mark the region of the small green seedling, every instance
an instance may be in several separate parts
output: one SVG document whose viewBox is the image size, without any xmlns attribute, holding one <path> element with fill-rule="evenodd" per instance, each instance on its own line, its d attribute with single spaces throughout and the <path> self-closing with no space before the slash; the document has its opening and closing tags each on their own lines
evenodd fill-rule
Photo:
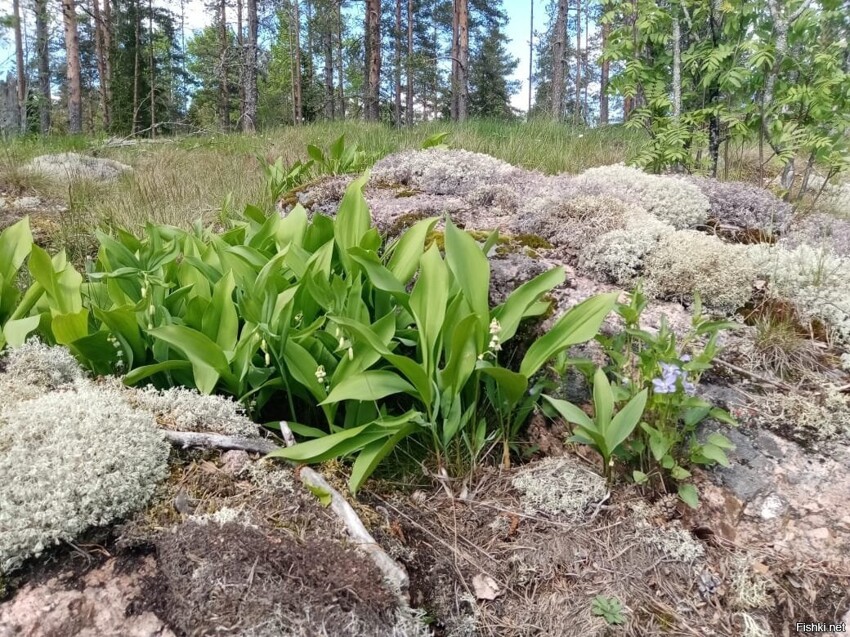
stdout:
<svg viewBox="0 0 850 637">
<path fill-rule="evenodd" d="M 591 605 L 591 611 L 593 615 L 602 617 L 610 625 L 619 625 L 625 622 L 622 612 L 623 610 L 621 602 L 617 598 L 600 595 L 594 598 Z"/>
</svg>

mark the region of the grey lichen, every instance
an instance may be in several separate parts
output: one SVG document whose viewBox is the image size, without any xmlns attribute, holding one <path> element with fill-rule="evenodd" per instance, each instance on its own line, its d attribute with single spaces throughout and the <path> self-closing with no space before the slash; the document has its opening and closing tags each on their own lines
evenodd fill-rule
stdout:
<svg viewBox="0 0 850 637">
<path fill-rule="evenodd" d="M 85 376 L 76 360 L 66 348 L 48 346 L 35 339 L 30 339 L 22 346 L 7 350 L 0 361 L 0 393 L 4 405 L 8 406 L 37 397 L 47 392 L 71 386 Z"/>
<path fill-rule="evenodd" d="M 692 181 L 710 201 L 709 217 L 717 223 L 762 233 L 766 239 L 785 232 L 792 217 L 792 206 L 764 188 L 742 182 L 728 182 L 715 179 L 693 177 Z"/>
<path fill-rule="evenodd" d="M 571 459 L 565 458 L 548 458 L 536 464 L 513 478 L 512 485 L 520 492 L 525 510 L 531 513 L 542 513 L 574 519 L 580 518 L 588 506 L 602 500 L 608 491 L 603 477 L 581 466 Z"/>
<path fill-rule="evenodd" d="M 703 546 L 695 540 L 691 534 L 682 528 L 674 526 L 660 527 L 650 522 L 650 509 L 643 501 L 632 502 L 632 518 L 638 539 L 662 553 L 669 558 L 683 562 L 693 562 L 703 557 L 705 553 Z"/>
<path fill-rule="evenodd" d="M 4 409 L 0 417 L 3 436 L 0 445 L 0 571 L 11 571 L 27 559 L 62 541 L 71 541 L 87 529 L 110 523 L 145 505 L 153 494 L 156 484 L 165 477 L 169 446 L 158 431 L 153 417 L 131 408 L 120 393 L 99 388 L 85 381 L 79 381 L 73 390 L 54 392 Z"/>
<path fill-rule="evenodd" d="M 691 230 L 683 230 L 664 236 L 648 258 L 646 264 L 647 292 L 658 298 L 683 302 L 691 302 L 697 292 L 706 306 L 722 312 L 731 313 L 745 305 L 751 298 L 757 270 L 750 259 L 744 246 L 724 243 L 716 237 Z"/>
<path fill-rule="evenodd" d="M 162 390 L 149 386 L 141 390 L 130 389 L 127 393 L 127 400 L 138 409 L 153 414 L 159 424 L 166 428 L 182 431 L 201 432 L 252 438 L 259 436 L 259 429 L 250 419 L 245 416 L 244 409 L 239 403 L 227 397 L 201 394 L 196 391 L 178 387 Z"/>
</svg>

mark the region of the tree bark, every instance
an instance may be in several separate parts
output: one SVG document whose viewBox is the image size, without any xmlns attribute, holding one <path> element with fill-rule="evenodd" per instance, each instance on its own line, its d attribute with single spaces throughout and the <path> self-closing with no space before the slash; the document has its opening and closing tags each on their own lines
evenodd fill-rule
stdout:
<svg viewBox="0 0 850 637">
<path fill-rule="evenodd" d="M 396 126 L 401 126 L 402 120 L 401 105 L 402 107 L 401 93 L 402 89 L 401 80 L 402 73 L 401 66 L 402 26 L 402 0 L 395 0 L 395 7 L 394 50 L 394 122 Z"/>
<path fill-rule="evenodd" d="M 674 16 L 672 28 L 673 50 L 672 82 L 673 96 L 673 117 L 678 120 L 681 114 L 682 85 L 681 76 L 681 26 L 678 17 Z"/>
<path fill-rule="evenodd" d="M 367 121 L 378 121 L 380 117 L 380 83 L 381 61 L 381 34 L 380 30 L 381 0 L 366 0 L 366 44 L 367 66 L 367 80 L 364 103 L 365 117 Z"/>
<path fill-rule="evenodd" d="M 414 51 L 413 48 L 413 0 L 407 0 L 407 45 L 406 68 L 405 76 L 406 76 L 406 123 L 409 127 L 413 125 L 413 88 L 412 67 Z"/>
<path fill-rule="evenodd" d="M 92 11 L 95 30 L 94 36 L 95 51 L 99 82 L 99 90 L 104 129 L 109 130 L 111 126 L 107 92 L 106 62 L 107 50 L 105 45 L 104 28 L 103 20 L 100 8 L 100 0 L 92 0 Z"/>
<path fill-rule="evenodd" d="M 581 32 L 581 0 L 576 0 L 576 69 L 575 96 L 573 118 L 574 124 L 577 124 L 581 116 L 580 109 L 581 82 L 582 78 Z"/>
<path fill-rule="evenodd" d="M 454 112 L 454 120 L 461 122 L 466 120 L 468 113 L 468 105 L 469 85 L 468 81 L 469 65 L 469 11 L 468 0 L 454 0 L 454 14 L 453 21 L 455 28 L 453 39 L 455 43 L 455 53 L 453 57 L 453 68 L 455 75 L 452 83 Z"/>
<path fill-rule="evenodd" d="M 608 89 L 609 83 L 610 63 L 608 59 L 603 57 L 601 64 L 600 75 L 600 90 L 599 99 L 600 125 L 604 126 L 609 124 L 609 102 Z M 601 27 L 602 47 L 604 53 L 606 51 L 610 30 L 610 26 L 606 21 Z"/>
<path fill-rule="evenodd" d="M 257 0 L 247 0 L 247 19 L 248 23 L 247 44 L 245 52 L 244 76 L 245 84 L 244 88 L 245 102 L 243 117 L 243 131 L 251 133 L 256 131 L 257 106 L 258 102 L 257 69 L 257 52 L 258 24 Z"/>
<path fill-rule="evenodd" d="M 301 41 L 300 0 L 296 0 L 292 3 L 293 9 L 294 58 L 294 70 L 293 79 L 295 106 L 296 125 L 303 121 L 303 112 L 301 74 Z"/>
<path fill-rule="evenodd" d="M 219 79 L 218 102 L 219 120 L 221 129 L 225 131 L 229 130 L 230 126 L 230 117 L 228 75 L 228 33 L 226 19 L 226 0 L 220 0 L 219 7 L 218 23 L 219 31 L 219 58 L 218 81 Z"/>
<path fill-rule="evenodd" d="M 74 0 L 62 0 L 63 19 L 67 62 L 68 100 L 69 131 L 72 135 L 82 133 L 82 99 L 79 42 Z"/>
<path fill-rule="evenodd" d="M 525 119 L 531 118 L 531 100 L 534 93 L 534 0 L 531 0 L 531 15 L 529 16 L 528 51 L 528 112 Z"/>
<path fill-rule="evenodd" d="M 138 114 L 140 107 L 140 41 L 140 16 L 138 0 L 133 3 L 134 13 L 134 66 L 133 89 L 132 116 L 131 135 L 135 136 L 138 129 Z"/>
<path fill-rule="evenodd" d="M 154 45 L 153 16 L 153 11 L 152 0 L 148 0 L 148 8 L 149 14 L 148 18 L 149 40 L 149 58 L 150 90 L 149 98 L 150 100 L 150 134 L 151 138 L 155 138 L 157 125 L 156 118 L 156 94 L 155 90 L 156 84 L 155 66 Z"/>
<path fill-rule="evenodd" d="M 243 0 L 237 0 L 236 5 L 237 15 L 236 36 L 239 64 L 239 75 L 238 79 L 239 91 L 239 107 L 240 121 L 244 130 L 245 105 L 246 97 L 245 77 L 247 58 L 245 44 L 243 18 Z"/>
<path fill-rule="evenodd" d="M 322 37 L 323 45 L 324 69 L 325 98 L 324 109 L 325 119 L 330 120 L 335 120 L 335 103 L 334 70 L 333 66 L 334 58 L 332 21 L 329 19 L 323 29 Z"/>
<path fill-rule="evenodd" d="M 551 101 L 550 108 L 550 113 L 553 119 L 560 120 L 563 115 L 563 108 L 565 85 L 565 65 L 568 0 L 559 0 L 556 13 L 556 20 L 552 42 L 552 61 L 553 67 L 550 97 Z"/>
<path fill-rule="evenodd" d="M 28 127 L 27 114 L 27 90 L 28 86 L 24 58 L 23 42 L 21 24 L 20 4 L 19 0 L 13 0 L 13 15 L 16 58 L 17 90 L 17 102 L 20 132 L 25 133 Z"/>
<path fill-rule="evenodd" d="M 40 131 L 43 135 L 49 133 L 51 125 L 51 110 L 52 104 L 50 80 L 50 67 L 48 41 L 48 23 L 47 0 L 36 0 L 35 5 L 36 31 L 36 43 L 38 62 L 39 90 L 40 94 L 39 105 Z"/>
<path fill-rule="evenodd" d="M 104 49 L 104 79 L 106 99 L 106 110 L 108 115 L 108 119 L 111 126 L 112 120 L 112 106 L 113 102 L 112 79 L 113 25 L 112 23 L 111 0 L 104 0 L 102 15 L 103 19 L 102 42 Z"/>
<path fill-rule="evenodd" d="M 345 120 L 346 111 L 345 96 L 344 73 L 343 34 L 342 0 L 337 0 L 336 4 L 337 14 L 337 36 L 336 40 L 338 64 L 338 83 L 339 105 L 338 111 L 341 119 Z"/>
</svg>

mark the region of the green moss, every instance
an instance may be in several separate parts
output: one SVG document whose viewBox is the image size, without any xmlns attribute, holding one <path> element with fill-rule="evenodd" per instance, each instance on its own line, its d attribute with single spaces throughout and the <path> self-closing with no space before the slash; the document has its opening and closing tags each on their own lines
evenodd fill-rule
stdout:
<svg viewBox="0 0 850 637">
<path fill-rule="evenodd" d="M 420 193 L 419 191 L 412 189 L 406 188 L 400 190 L 396 192 L 395 197 L 398 198 L 405 198 L 412 197 Z"/>
<path fill-rule="evenodd" d="M 430 216 L 424 211 L 413 211 L 399 216 L 388 229 L 387 234 L 388 237 L 396 237 L 409 228 L 417 222 Z"/>
<path fill-rule="evenodd" d="M 531 234 L 520 234 L 512 236 L 512 240 L 522 246 L 534 249 L 552 249 L 553 245 L 545 239 L 537 235 Z"/>
<path fill-rule="evenodd" d="M 432 245 L 436 245 L 441 252 L 445 249 L 445 236 L 443 230 L 433 230 L 426 236 L 425 245 L 425 250 L 429 249 Z"/>
</svg>

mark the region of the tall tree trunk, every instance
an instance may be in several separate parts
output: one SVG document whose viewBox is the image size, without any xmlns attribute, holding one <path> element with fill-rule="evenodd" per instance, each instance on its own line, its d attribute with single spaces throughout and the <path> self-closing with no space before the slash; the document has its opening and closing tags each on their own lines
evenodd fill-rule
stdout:
<svg viewBox="0 0 850 637">
<path fill-rule="evenodd" d="M 589 2 L 585 8 L 584 17 L 585 15 L 585 52 L 583 58 L 583 67 L 585 70 L 585 78 L 583 90 L 583 111 L 585 118 L 585 124 L 589 124 L 589 115 L 590 113 L 588 97 L 590 75 L 588 70 L 590 66 L 590 30 L 589 26 L 590 8 Z"/>
<path fill-rule="evenodd" d="M 366 33 L 367 81 L 364 102 L 365 117 L 367 121 L 378 121 L 380 117 L 380 83 L 381 61 L 381 34 L 380 30 L 381 0 L 366 0 Z"/>
<path fill-rule="evenodd" d="M 300 0 L 295 0 L 292 4 L 293 9 L 294 59 L 294 67 L 293 82 L 296 124 L 300 124 L 303 120 L 302 84 L 301 83 L 302 66 L 301 61 L 301 43 L 300 39 L 301 33 L 300 6 Z"/>
<path fill-rule="evenodd" d="M 459 88 L 458 84 L 459 78 L 458 66 L 459 62 L 459 40 L 458 36 L 459 26 L 458 0 L 453 0 L 452 9 L 452 39 L 450 57 L 451 55 L 451 71 L 450 75 L 451 91 L 451 95 L 450 116 L 452 121 L 457 121 L 458 115 L 458 98 Z"/>
<path fill-rule="evenodd" d="M 256 126 L 258 99 L 257 70 L 258 42 L 258 23 L 257 0 L 247 0 L 247 20 L 248 24 L 247 45 L 245 53 L 244 76 L 245 84 L 244 88 L 245 102 L 243 117 L 243 131 L 248 132 L 255 132 Z"/>
<path fill-rule="evenodd" d="M 27 116 L 27 82 L 26 69 L 24 61 L 24 55 L 21 22 L 20 5 L 19 0 L 13 0 L 13 14 L 16 57 L 17 89 L 17 94 L 19 125 L 21 133 L 25 133 L 28 127 Z"/>
<path fill-rule="evenodd" d="M 568 0 L 558 0 L 555 28 L 552 40 L 552 58 L 553 70 L 552 75 L 550 112 L 553 119 L 559 120 L 562 118 L 565 86 L 565 67 Z"/>
<path fill-rule="evenodd" d="M 148 5 L 149 53 L 150 93 L 149 97 L 150 101 L 150 112 L 151 116 L 150 121 L 151 138 L 156 138 L 156 95 L 155 90 L 156 82 L 155 67 L 154 44 L 153 17 L 153 13 L 152 0 L 148 0 Z"/>
<path fill-rule="evenodd" d="M 344 78 L 345 70 L 343 50 L 343 18 L 341 9 L 343 0 L 337 0 L 336 4 L 337 14 L 337 27 L 336 40 L 338 64 L 338 84 L 339 106 L 338 110 L 340 118 L 344 120 L 346 115 L 345 92 Z"/>
<path fill-rule="evenodd" d="M 63 17 L 67 63 L 68 99 L 69 131 L 72 135 L 82 133 L 82 99 L 79 42 L 74 0 L 62 0 Z"/>
<path fill-rule="evenodd" d="M 681 26 L 678 17 L 674 15 L 672 28 L 673 50 L 672 80 L 673 98 L 673 117 L 678 120 L 681 114 L 682 98 L 681 63 Z"/>
<path fill-rule="evenodd" d="M 136 135 L 138 128 L 138 115 L 140 107 L 140 23 L 139 1 L 136 0 L 133 4 L 134 14 L 134 67 L 133 88 L 132 117 L 131 134 Z"/>
<path fill-rule="evenodd" d="M 580 109 L 580 101 L 582 74 L 581 36 L 581 0 L 576 0 L 576 69 L 575 96 L 573 118 L 574 124 L 577 124 L 581 116 Z"/>
<path fill-rule="evenodd" d="M 534 94 L 534 0 L 531 0 L 531 15 L 529 16 L 528 41 L 528 112 L 525 119 L 531 119 L 531 101 Z"/>
<path fill-rule="evenodd" d="M 402 32 L 402 0 L 395 0 L 395 7 L 394 50 L 394 122 L 396 126 L 401 126 L 402 122 L 401 113 L 401 89 L 401 75 L 402 77 L 401 62 Z"/>
<path fill-rule="evenodd" d="M 105 39 L 103 18 L 100 9 L 100 0 L 92 0 L 91 4 L 95 30 L 94 37 L 96 61 L 99 81 L 99 90 L 104 129 L 109 130 L 111 126 L 107 92 L 106 59 L 108 54 L 105 43 Z"/>
<path fill-rule="evenodd" d="M 243 20 L 243 4 L 242 0 L 237 0 L 236 6 L 237 12 L 237 19 L 236 36 L 239 64 L 239 75 L 238 79 L 239 89 L 239 105 L 240 121 L 244 120 L 245 115 L 246 101 L 245 87 L 246 55 Z M 242 125 L 244 128 L 244 121 Z"/>
<path fill-rule="evenodd" d="M 468 114 L 468 95 L 469 85 L 468 81 L 469 65 L 469 13 L 468 0 L 454 0 L 453 9 L 453 40 L 454 44 L 453 67 L 454 75 L 452 84 L 453 100 L 453 120 L 458 121 L 464 121 Z"/>
<path fill-rule="evenodd" d="M 640 52 L 637 45 L 638 36 L 637 23 L 637 0 L 631 0 L 632 7 L 632 11 L 628 21 L 632 27 L 633 53 L 635 59 L 640 59 Z M 624 102 L 623 111 L 624 109 L 623 120 L 625 121 L 629 119 L 631 113 L 636 107 L 635 102 L 636 98 L 632 96 L 624 96 Z M 641 91 L 639 87 L 637 91 Z"/>
<path fill-rule="evenodd" d="M 334 58 L 333 33 L 330 20 L 322 35 L 323 44 L 325 97 L 324 109 L 325 119 L 330 120 L 335 120 L 335 103 L 336 99 L 334 83 Z"/>
<path fill-rule="evenodd" d="M 414 51 L 413 48 L 413 0 L 407 0 L 407 44 L 406 67 L 405 75 L 406 77 L 406 123 L 409 127 L 413 125 L 413 88 L 412 67 Z"/>
<path fill-rule="evenodd" d="M 102 31 L 104 52 L 104 79 L 106 99 L 106 106 L 107 118 L 111 125 L 113 120 L 112 113 L 113 96 L 112 85 L 113 26 L 112 21 L 111 0 L 104 0 L 102 15 L 103 19 L 103 27 Z"/>
<path fill-rule="evenodd" d="M 228 34 L 226 18 L 226 0 L 220 0 L 219 7 L 218 23 L 219 31 L 219 62 L 218 77 L 219 85 L 218 90 L 218 111 L 220 126 L 222 130 L 227 131 L 230 127 L 230 104 L 228 80 Z"/>
<path fill-rule="evenodd" d="M 38 63 L 39 91 L 40 95 L 39 102 L 40 131 L 43 135 L 49 133 L 51 124 L 51 110 L 52 104 L 50 80 L 50 67 L 48 41 L 48 23 L 47 0 L 36 0 L 35 5 L 36 33 L 36 43 Z"/>
<path fill-rule="evenodd" d="M 601 27 L 603 57 L 601 62 L 600 77 L 599 109 L 600 117 L 600 125 L 604 126 L 609 124 L 609 98 L 608 93 L 610 66 L 610 62 L 604 55 L 607 50 L 608 39 L 610 31 L 610 23 L 604 22 Z"/>
<path fill-rule="evenodd" d="M 306 51 L 307 55 L 306 65 L 307 85 L 312 86 L 315 74 L 314 67 L 314 52 L 313 29 L 313 8 L 311 0 L 305 0 L 306 6 L 306 18 L 305 22 L 307 41 Z"/>
</svg>

